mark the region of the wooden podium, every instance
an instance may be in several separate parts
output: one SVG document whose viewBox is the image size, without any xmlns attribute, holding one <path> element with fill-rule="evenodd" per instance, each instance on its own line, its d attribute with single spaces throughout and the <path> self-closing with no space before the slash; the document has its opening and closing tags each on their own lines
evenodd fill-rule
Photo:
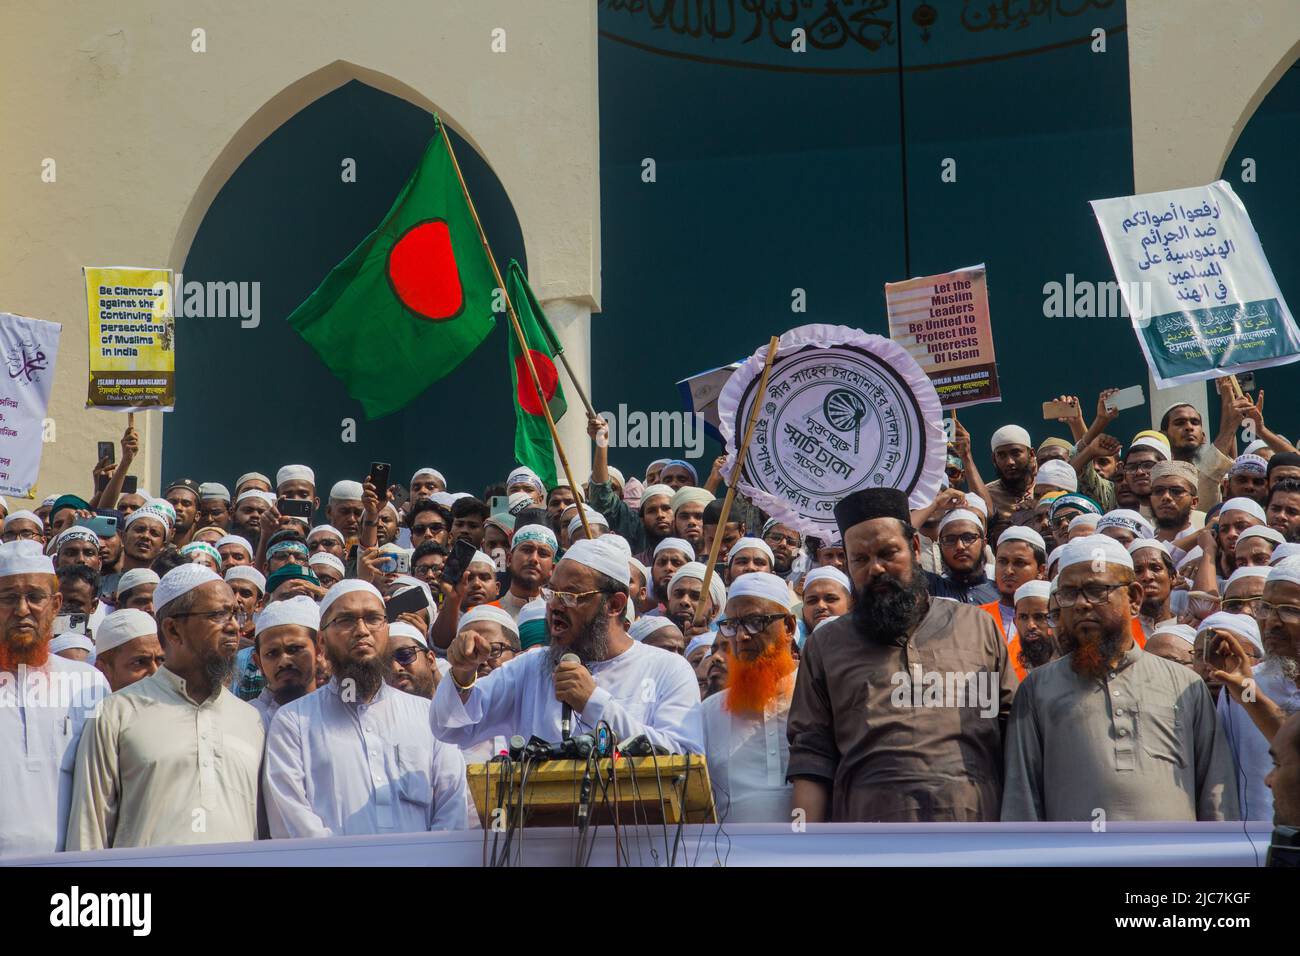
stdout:
<svg viewBox="0 0 1300 956">
<path fill-rule="evenodd" d="M 602 826 L 613 824 L 616 815 L 621 825 L 691 823 L 696 824 L 716 822 L 710 782 L 705 758 L 701 755 L 669 755 L 654 757 L 601 758 L 594 763 L 601 781 L 591 780 L 591 823 Z M 550 760 L 531 763 L 523 787 L 524 826 L 574 827 L 583 779 L 589 765 L 587 760 Z M 466 779 L 481 821 L 486 828 L 508 799 L 511 816 L 517 814 L 520 798 L 518 791 L 523 773 L 522 761 L 514 762 L 512 773 L 504 761 L 468 765 Z"/>
</svg>

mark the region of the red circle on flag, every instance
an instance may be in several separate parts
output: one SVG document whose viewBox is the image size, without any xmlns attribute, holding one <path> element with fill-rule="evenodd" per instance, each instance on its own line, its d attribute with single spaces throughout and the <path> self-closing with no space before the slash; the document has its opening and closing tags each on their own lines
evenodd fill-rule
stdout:
<svg viewBox="0 0 1300 956">
<path fill-rule="evenodd" d="M 386 265 L 388 278 L 394 293 L 405 307 L 423 318 L 439 321 L 455 318 L 464 308 L 464 296 L 448 226 L 444 220 L 429 220 L 414 225 L 401 236 L 389 251 Z"/>
<path fill-rule="evenodd" d="M 515 360 L 518 402 L 525 412 L 540 416 L 543 412 L 524 357 L 521 353 Z M 552 360 L 542 352 L 530 349 L 530 353 L 543 394 L 548 402 L 554 397 L 558 382 L 558 373 Z"/>
</svg>

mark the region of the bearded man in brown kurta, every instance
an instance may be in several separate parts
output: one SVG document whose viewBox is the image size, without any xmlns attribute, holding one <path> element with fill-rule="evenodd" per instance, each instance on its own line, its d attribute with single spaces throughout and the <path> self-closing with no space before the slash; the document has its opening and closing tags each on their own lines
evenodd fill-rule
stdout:
<svg viewBox="0 0 1300 956">
<path fill-rule="evenodd" d="M 806 821 L 869 822 L 998 821 L 1003 777 L 1003 734 L 1018 680 L 993 620 L 974 606 L 928 595 L 920 562 L 920 538 L 910 523 L 907 495 L 894 489 L 867 489 L 843 499 L 835 509 L 857 598 L 853 612 L 821 627 L 804 644 L 788 722 L 790 749 L 788 778 L 794 782 L 793 809 L 803 811 Z"/>
</svg>

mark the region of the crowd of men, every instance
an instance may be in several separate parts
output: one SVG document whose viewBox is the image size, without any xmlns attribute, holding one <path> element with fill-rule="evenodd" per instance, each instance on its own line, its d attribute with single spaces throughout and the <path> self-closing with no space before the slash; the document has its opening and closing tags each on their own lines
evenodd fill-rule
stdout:
<svg viewBox="0 0 1300 956">
<path fill-rule="evenodd" d="M 324 488 L 305 464 L 242 474 L 231 485 L 176 477 L 157 496 L 123 489 L 140 441 L 128 428 L 118 462 L 100 461 L 90 496 L 52 495 L 33 510 L 4 509 L 0 591 L 0 854 L 481 827 L 466 781 L 466 767 L 500 756 L 510 735 L 558 741 L 570 713 L 573 735 L 605 729 L 619 742 L 641 737 L 662 753 L 704 754 L 722 822 L 925 821 L 1270 820 L 1300 826 L 1300 451 L 1265 426 L 1261 402 L 1223 394 L 1218 435 L 1210 442 L 1196 408 L 1178 404 L 1124 446 L 1105 431 L 1116 419 L 1102 393 L 1090 424 L 1073 396 L 1059 438 L 999 427 L 979 463 L 969 433 L 956 425 L 941 492 L 918 509 L 897 489 L 860 490 L 835 506 L 838 534 L 816 539 L 739 499 L 723 521 L 720 459 L 702 483 L 692 463 L 664 458 L 630 481 L 609 464 L 604 421 L 590 420 L 594 465 L 581 496 L 520 466 L 479 496 L 450 489 L 440 470 L 421 467 L 404 487 L 348 478 Z"/>
</svg>

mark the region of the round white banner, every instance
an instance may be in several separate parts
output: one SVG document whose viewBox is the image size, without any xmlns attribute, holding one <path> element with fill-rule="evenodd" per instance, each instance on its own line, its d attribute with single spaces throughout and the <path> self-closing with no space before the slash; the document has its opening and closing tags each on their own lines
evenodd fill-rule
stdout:
<svg viewBox="0 0 1300 956">
<path fill-rule="evenodd" d="M 736 469 L 736 453 L 757 396 L 761 403 L 752 439 L 740 471 L 738 487 L 759 508 L 802 532 L 825 538 L 839 537 L 832 509 L 839 500 L 866 487 L 894 487 L 906 492 L 914 509 L 931 502 L 941 486 L 946 450 L 940 401 L 928 377 L 906 351 L 892 340 L 844 326 L 806 325 L 782 335 L 765 394 L 756 396 L 767 352 L 764 345 L 731 375 L 718 401 L 720 420 L 728 457 L 726 474 L 730 482 Z"/>
</svg>

